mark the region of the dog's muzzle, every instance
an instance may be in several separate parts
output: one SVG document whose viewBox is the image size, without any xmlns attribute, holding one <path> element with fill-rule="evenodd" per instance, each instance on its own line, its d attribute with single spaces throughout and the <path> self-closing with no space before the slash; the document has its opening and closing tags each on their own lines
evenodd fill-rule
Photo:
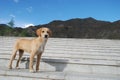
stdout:
<svg viewBox="0 0 120 80">
<path fill-rule="evenodd" d="M 48 35 L 45 35 L 45 38 L 48 38 Z"/>
</svg>

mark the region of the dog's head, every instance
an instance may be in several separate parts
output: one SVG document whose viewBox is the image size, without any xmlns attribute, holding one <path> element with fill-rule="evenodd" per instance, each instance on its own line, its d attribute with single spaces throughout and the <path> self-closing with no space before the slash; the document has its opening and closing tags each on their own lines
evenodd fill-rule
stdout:
<svg viewBox="0 0 120 80">
<path fill-rule="evenodd" d="M 43 27 L 36 30 L 37 37 L 38 36 L 45 38 L 49 38 L 52 34 L 52 31 L 48 28 Z"/>
</svg>

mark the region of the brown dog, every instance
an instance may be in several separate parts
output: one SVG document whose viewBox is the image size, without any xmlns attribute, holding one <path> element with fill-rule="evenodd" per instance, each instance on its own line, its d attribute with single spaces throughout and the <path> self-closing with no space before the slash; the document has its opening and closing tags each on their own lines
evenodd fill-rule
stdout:
<svg viewBox="0 0 120 80">
<path fill-rule="evenodd" d="M 44 48 L 48 39 L 51 35 L 51 30 L 47 28 L 43 27 L 45 28 L 40 28 L 36 30 L 36 33 L 38 37 L 34 39 L 28 40 L 30 39 L 18 39 L 15 44 L 12 54 L 9 64 L 9 69 L 12 69 L 12 63 L 16 56 L 17 51 L 19 51 L 19 59 L 17 61 L 16 68 L 18 68 L 19 64 L 19 62 L 24 52 L 25 51 L 29 53 L 30 53 L 30 58 L 29 71 L 31 72 L 35 72 L 33 68 L 33 60 L 35 55 L 37 55 L 36 70 L 37 71 L 39 71 L 39 67 L 41 56 L 44 50 Z"/>
</svg>

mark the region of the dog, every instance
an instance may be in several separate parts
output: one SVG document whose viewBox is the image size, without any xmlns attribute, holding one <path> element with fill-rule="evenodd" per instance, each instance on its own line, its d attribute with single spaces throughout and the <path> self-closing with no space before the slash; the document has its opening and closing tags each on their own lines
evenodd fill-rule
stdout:
<svg viewBox="0 0 120 80">
<path fill-rule="evenodd" d="M 11 56 L 8 68 L 11 69 L 12 69 L 12 63 L 16 56 L 17 51 L 19 51 L 19 57 L 16 64 L 16 68 L 20 67 L 19 66 L 19 63 L 21 59 L 21 58 L 23 55 L 24 51 L 30 53 L 30 57 L 29 70 L 31 72 L 35 72 L 35 70 L 33 68 L 33 60 L 35 56 L 36 55 L 37 55 L 36 68 L 36 72 L 39 71 L 39 67 L 41 56 L 44 51 L 45 46 L 48 39 L 52 34 L 52 32 L 49 28 L 43 27 L 38 29 L 37 28 L 36 33 L 38 37 L 33 39 L 18 39 L 15 44 L 13 49 L 12 56 Z"/>
</svg>

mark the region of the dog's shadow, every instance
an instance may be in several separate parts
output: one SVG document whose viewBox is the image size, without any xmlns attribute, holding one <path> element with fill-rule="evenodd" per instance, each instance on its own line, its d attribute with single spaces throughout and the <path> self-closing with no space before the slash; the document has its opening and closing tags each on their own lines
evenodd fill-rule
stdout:
<svg viewBox="0 0 120 80">
<path fill-rule="evenodd" d="M 55 71 L 60 71 L 60 72 L 64 71 L 64 70 L 68 63 L 68 60 L 66 59 L 52 59 L 46 58 L 42 58 L 41 62 L 42 60 L 42 62 L 50 65 L 54 67 L 55 67 Z M 21 63 L 24 63 L 25 61 L 25 68 L 28 69 L 29 69 L 29 57 L 24 57 L 21 59 Z M 36 58 L 34 58 L 34 66 L 36 63 Z M 49 67 L 48 65 L 47 67 Z M 46 66 L 46 65 L 45 64 L 45 66 Z"/>
<path fill-rule="evenodd" d="M 55 71 L 58 71 L 63 72 L 66 66 L 67 66 L 68 60 L 66 59 L 50 59 L 42 58 L 42 61 L 50 65 L 55 67 Z"/>
</svg>

